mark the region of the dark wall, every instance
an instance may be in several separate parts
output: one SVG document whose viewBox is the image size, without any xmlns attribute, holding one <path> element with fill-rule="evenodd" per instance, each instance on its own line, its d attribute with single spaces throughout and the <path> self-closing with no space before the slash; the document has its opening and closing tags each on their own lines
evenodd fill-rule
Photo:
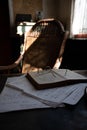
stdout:
<svg viewBox="0 0 87 130">
<path fill-rule="evenodd" d="M 62 63 L 61 66 L 61 68 L 65 68 L 73 70 L 79 70 L 79 69 L 83 70 L 87 69 L 87 40 L 83 40 L 79 39 L 81 40 L 77 39 L 68 39 L 66 43 L 65 50 Z"/>
<path fill-rule="evenodd" d="M 0 1 L 0 65 L 4 65 L 8 64 L 11 60 L 11 52 L 12 54 L 11 50 L 10 35 L 10 26 L 9 15 L 8 0 L 5 1 L 1 0 Z"/>
</svg>

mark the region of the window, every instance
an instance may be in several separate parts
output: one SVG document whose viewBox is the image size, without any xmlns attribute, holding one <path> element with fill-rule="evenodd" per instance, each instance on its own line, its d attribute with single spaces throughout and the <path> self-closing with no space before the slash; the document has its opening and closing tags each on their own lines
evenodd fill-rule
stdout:
<svg viewBox="0 0 87 130">
<path fill-rule="evenodd" d="M 72 0 L 72 9 L 71 13 L 72 11 L 71 18 L 71 34 L 72 36 L 85 37 L 87 38 L 87 0 Z"/>
</svg>

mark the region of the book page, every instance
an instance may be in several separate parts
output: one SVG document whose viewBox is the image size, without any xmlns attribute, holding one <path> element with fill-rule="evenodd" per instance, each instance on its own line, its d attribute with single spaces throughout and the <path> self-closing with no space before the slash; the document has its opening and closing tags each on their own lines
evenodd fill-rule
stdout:
<svg viewBox="0 0 87 130">
<path fill-rule="evenodd" d="M 47 84 L 56 83 L 66 81 L 74 79 L 73 80 L 79 79 L 83 80 L 81 79 L 87 79 L 87 78 L 79 74 L 69 70 L 63 69 L 48 69 L 50 70 L 45 70 L 37 72 L 29 72 L 29 77 L 30 75 L 32 79 L 38 84 L 45 84 L 43 85 Z"/>
<path fill-rule="evenodd" d="M 79 84 L 79 87 L 74 91 L 73 92 L 72 94 L 71 94 L 62 101 L 67 104 L 74 105 L 81 99 L 84 94 L 85 90 L 86 87 L 85 87 L 87 84 Z M 79 88 L 80 86 L 80 90 Z"/>
<path fill-rule="evenodd" d="M 29 74 L 38 84 L 42 84 L 53 83 L 62 81 L 66 80 L 64 76 L 62 76 L 54 71 L 50 69 L 51 70 L 46 70 L 38 72 L 29 72 Z"/>
<path fill-rule="evenodd" d="M 84 76 L 75 72 L 68 69 L 53 69 L 53 71 L 54 71 L 65 78 L 66 79 L 87 79 L 87 77 Z"/>
<path fill-rule="evenodd" d="M 50 106 L 47 106 L 47 105 L 40 102 L 34 98 L 33 98 L 28 95 L 27 95 L 21 91 L 10 87 L 5 86 L 4 89 L 0 95 L 0 113 L 12 111 L 23 110 L 30 109 L 43 108 L 47 108 Z"/>
</svg>

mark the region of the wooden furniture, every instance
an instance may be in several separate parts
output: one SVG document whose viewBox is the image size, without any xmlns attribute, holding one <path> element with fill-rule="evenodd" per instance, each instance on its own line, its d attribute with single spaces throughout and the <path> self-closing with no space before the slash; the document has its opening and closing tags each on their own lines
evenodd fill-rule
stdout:
<svg viewBox="0 0 87 130">
<path fill-rule="evenodd" d="M 34 70 L 41 69 L 45 69 L 48 65 L 51 68 L 59 68 L 62 61 L 62 59 L 64 51 L 66 41 L 68 37 L 69 32 L 64 30 L 64 27 L 60 21 L 53 19 L 43 19 L 39 21 L 38 21 L 26 35 L 25 40 L 24 46 L 25 44 L 25 50 L 23 62 L 23 66 L 22 73 L 25 73 L 32 70 L 32 71 Z"/>
<path fill-rule="evenodd" d="M 53 19 L 43 19 L 39 21 L 38 21 L 31 29 L 26 35 L 24 41 L 24 47 L 23 52 L 20 56 L 13 64 L 5 66 L 0 66 L 0 70 L 4 72 L 6 72 L 6 69 L 9 73 L 9 69 L 10 70 L 17 67 L 21 62 L 22 61 L 23 61 L 22 72 L 23 73 L 28 73 L 26 72 L 40 69 L 46 69 L 46 67 L 55 68 L 59 68 L 62 61 L 65 45 L 67 38 L 68 38 L 69 32 L 64 30 L 64 27 L 60 21 Z"/>
<path fill-rule="evenodd" d="M 19 73 L 20 72 L 21 74 L 21 68 L 19 64 L 21 63 L 23 56 L 21 54 L 18 59 L 13 63 L 9 65 L 4 66 L 0 66 L 0 74 L 5 74 L 8 73 L 6 74 L 15 73 Z"/>
</svg>

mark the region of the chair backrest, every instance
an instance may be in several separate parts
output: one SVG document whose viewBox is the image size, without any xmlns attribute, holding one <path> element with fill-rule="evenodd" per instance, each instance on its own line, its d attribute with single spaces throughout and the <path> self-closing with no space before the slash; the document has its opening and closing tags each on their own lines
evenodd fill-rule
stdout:
<svg viewBox="0 0 87 130">
<path fill-rule="evenodd" d="M 54 19 L 43 19 L 39 21 L 38 21 L 27 34 L 26 37 L 24 45 L 25 45 L 25 50 L 23 62 L 23 66 L 22 73 L 25 73 L 32 70 L 37 69 L 45 69 L 48 65 L 51 68 L 53 68 L 55 65 L 58 69 L 61 63 L 61 59 L 62 59 L 65 46 L 66 40 L 68 36 L 69 33 L 65 31 L 63 26 L 61 22 Z"/>
</svg>

